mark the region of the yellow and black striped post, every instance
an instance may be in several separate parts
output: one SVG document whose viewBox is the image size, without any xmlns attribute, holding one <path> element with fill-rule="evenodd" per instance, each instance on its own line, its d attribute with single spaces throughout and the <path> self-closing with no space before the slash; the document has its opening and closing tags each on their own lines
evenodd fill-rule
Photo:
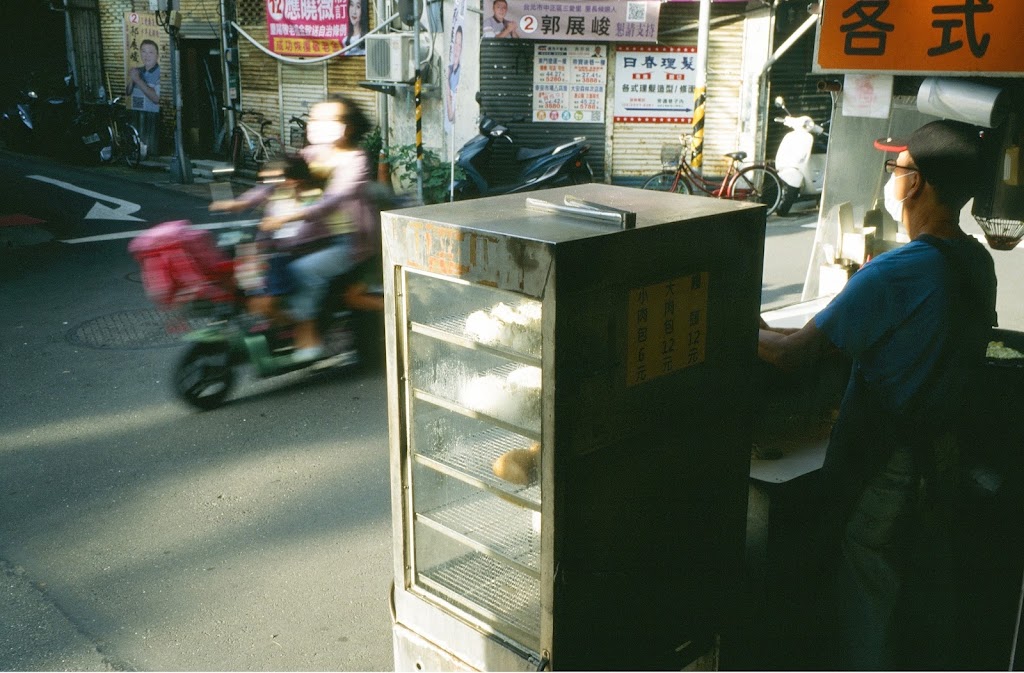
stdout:
<svg viewBox="0 0 1024 673">
<path fill-rule="evenodd" d="M 422 101 L 421 97 L 422 87 L 422 71 L 417 60 L 417 68 L 415 72 L 414 100 L 415 102 L 415 137 L 417 168 L 417 180 L 418 199 L 421 204 L 424 198 L 423 191 L 423 153 L 422 130 Z"/>
<path fill-rule="evenodd" d="M 710 0 L 701 0 L 698 21 L 698 27 L 696 65 L 696 79 L 694 91 L 693 139 L 693 155 L 691 159 L 691 165 L 698 174 L 702 174 L 703 164 L 707 87 L 707 70 L 709 43 L 710 21 Z"/>
<path fill-rule="evenodd" d="M 700 173 L 702 170 L 705 127 L 706 87 L 702 85 L 695 87 L 695 102 L 693 120 L 693 155 L 691 159 L 691 166 Z"/>
</svg>

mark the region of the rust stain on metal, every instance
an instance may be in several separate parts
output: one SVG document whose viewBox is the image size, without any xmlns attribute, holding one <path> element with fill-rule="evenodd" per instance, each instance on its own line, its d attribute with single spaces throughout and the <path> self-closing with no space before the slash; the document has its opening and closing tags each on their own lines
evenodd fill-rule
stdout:
<svg viewBox="0 0 1024 673">
<path fill-rule="evenodd" d="M 468 276 L 472 269 L 486 268 L 490 258 L 489 251 L 490 246 L 497 243 L 498 238 L 485 236 L 472 232 L 467 232 L 450 226 L 420 221 L 410 222 L 406 230 L 406 240 L 410 266 L 439 274 L 460 277 Z"/>
</svg>

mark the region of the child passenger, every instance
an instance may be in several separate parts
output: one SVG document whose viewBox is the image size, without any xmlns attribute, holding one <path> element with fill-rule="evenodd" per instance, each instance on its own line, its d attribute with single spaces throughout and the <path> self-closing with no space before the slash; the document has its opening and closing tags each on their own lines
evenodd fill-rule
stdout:
<svg viewBox="0 0 1024 673">
<path fill-rule="evenodd" d="M 261 282 L 254 283 L 246 292 L 248 309 L 252 313 L 269 319 L 277 327 L 293 322 L 281 309 L 279 297 L 290 295 L 294 289 L 294 280 L 288 266 L 301 252 L 295 244 L 295 239 L 303 227 L 303 220 L 282 222 L 283 217 L 290 215 L 318 199 L 322 194 L 322 182 L 314 177 L 307 162 L 300 155 L 292 155 L 260 172 L 262 183 L 233 199 L 212 202 L 209 207 L 211 212 L 240 211 L 263 206 L 264 212 L 256 239 L 260 258 L 265 265 L 265 273 Z"/>
</svg>

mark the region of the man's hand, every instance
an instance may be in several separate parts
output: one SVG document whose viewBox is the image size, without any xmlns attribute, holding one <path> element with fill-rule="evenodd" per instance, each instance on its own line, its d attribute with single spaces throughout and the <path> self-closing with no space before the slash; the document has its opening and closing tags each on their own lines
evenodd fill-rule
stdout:
<svg viewBox="0 0 1024 673">
<path fill-rule="evenodd" d="M 817 329 L 813 319 L 799 330 L 776 330 L 765 327 L 762 319 L 762 327 L 759 331 L 758 346 L 758 357 L 768 363 L 785 370 L 795 370 L 814 363 L 820 358 L 831 344 L 825 334 Z"/>
<path fill-rule="evenodd" d="M 504 20 L 504 29 L 494 37 L 499 38 L 503 38 L 510 37 L 514 38 L 518 37 L 515 28 L 515 24 L 509 20 Z"/>
</svg>

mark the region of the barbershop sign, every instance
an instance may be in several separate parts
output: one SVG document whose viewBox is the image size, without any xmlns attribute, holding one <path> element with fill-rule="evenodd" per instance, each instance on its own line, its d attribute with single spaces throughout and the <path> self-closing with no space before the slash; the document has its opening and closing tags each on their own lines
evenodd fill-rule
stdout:
<svg viewBox="0 0 1024 673">
<path fill-rule="evenodd" d="M 868 72 L 938 74 L 960 73 L 979 74 L 1018 74 L 1024 71 L 1024 51 L 1021 47 L 1020 30 L 1024 23 L 1024 0 L 824 0 L 816 50 L 816 72 Z"/>
</svg>

